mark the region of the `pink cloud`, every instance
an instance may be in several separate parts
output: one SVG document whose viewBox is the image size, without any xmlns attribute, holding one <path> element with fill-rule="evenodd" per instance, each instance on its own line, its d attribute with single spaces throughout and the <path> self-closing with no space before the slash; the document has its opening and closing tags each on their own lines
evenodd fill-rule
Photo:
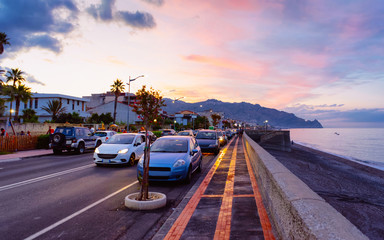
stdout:
<svg viewBox="0 0 384 240">
<path fill-rule="evenodd" d="M 291 55 L 291 59 L 293 63 L 299 65 L 314 68 L 323 68 L 327 66 L 329 57 L 327 55 L 323 54 L 314 54 L 302 52 L 297 52 Z"/>
<path fill-rule="evenodd" d="M 227 70 L 234 70 L 240 73 L 245 72 L 252 74 L 252 76 L 256 78 L 259 77 L 267 72 L 269 68 L 267 64 L 259 62 L 254 61 L 252 65 L 250 67 L 247 63 L 243 62 L 239 62 L 223 58 L 207 57 L 208 56 L 196 55 L 190 55 L 183 57 L 183 58 L 188 61 L 192 61 L 209 65 L 220 68 L 223 68 Z"/>
</svg>

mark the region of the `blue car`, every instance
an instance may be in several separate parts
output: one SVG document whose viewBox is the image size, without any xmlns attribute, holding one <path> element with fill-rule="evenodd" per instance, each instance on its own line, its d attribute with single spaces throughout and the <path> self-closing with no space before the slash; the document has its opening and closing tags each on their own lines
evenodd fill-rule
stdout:
<svg viewBox="0 0 384 240">
<path fill-rule="evenodd" d="M 201 171 L 202 167 L 202 155 L 201 150 L 193 136 L 166 136 L 158 139 L 151 145 L 150 153 L 149 172 L 149 181 L 184 181 L 187 183 L 191 182 L 192 173 L 196 171 Z M 142 156 L 137 167 L 137 176 L 139 181 L 142 181 L 144 156 Z"/>
<path fill-rule="evenodd" d="M 196 138 L 198 144 L 203 152 L 213 152 L 214 154 L 218 154 L 220 150 L 220 144 L 218 132 L 214 130 L 201 130 L 197 133 Z"/>
</svg>

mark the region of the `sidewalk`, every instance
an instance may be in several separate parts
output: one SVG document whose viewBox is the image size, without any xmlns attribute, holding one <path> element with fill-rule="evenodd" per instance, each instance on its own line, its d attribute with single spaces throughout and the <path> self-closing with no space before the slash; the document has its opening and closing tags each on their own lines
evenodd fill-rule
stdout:
<svg viewBox="0 0 384 240">
<path fill-rule="evenodd" d="M 39 149 L 35 150 L 19 151 L 14 153 L 2 155 L 0 155 L 0 162 L 15 161 L 20 160 L 24 158 L 39 156 L 48 155 L 53 154 L 52 149 Z"/>
<path fill-rule="evenodd" d="M 261 199 L 255 178 L 251 169 L 248 157 L 244 152 L 243 143 L 241 138 L 235 138 L 223 149 L 213 165 L 204 179 L 194 185 L 183 200 L 166 221 L 154 237 L 155 240 L 162 239 L 275 239 L 272 232 L 271 225 Z"/>
</svg>

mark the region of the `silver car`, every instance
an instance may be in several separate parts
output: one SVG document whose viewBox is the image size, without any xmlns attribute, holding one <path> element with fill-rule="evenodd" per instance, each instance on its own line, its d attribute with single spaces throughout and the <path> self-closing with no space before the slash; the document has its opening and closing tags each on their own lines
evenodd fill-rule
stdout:
<svg viewBox="0 0 384 240">
<path fill-rule="evenodd" d="M 117 165 L 122 164 L 132 166 L 139 160 L 144 153 L 145 140 L 145 136 L 143 134 L 131 133 L 124 133 L 120 134 L 115 134 L 108 140 L 97 148 L 95 150 L 93 158 L 96 165 Z"/>
</svg>

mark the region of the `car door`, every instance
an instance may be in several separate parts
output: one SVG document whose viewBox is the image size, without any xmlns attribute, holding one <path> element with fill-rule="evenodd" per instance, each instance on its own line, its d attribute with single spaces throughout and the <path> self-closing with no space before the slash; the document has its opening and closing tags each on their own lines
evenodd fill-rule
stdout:
<svg viewBox="0 0 384 240">
<path fill-rule="evenodd" d="M 143 135 L 137 135 L 134 141 L 134 147 L 135 145 L 134 149 L 136 158 L 140 158 L 143 155 L 144 151 L 145 144 L 144 137 Z"/>
<path fill-rule="evenodd" d="M 191 155 L 190 159 L 191 157 L 192 169 L 194 170 L 198 167 L 199 159 L 199 153 L 196 153 L 192 155 Z M 189 141 L 190 154 L 192 154 L 192 150 L 195 149 L 197 149 L 198 145 L 196 141 L 193 140 L 195 139 L 190 138 Z"/>
<path fill-rule="evenodd" d="M 96 135 L 95 137 L 88 128 L 83 128 L 81 132 L 82 132 L 83 136 L 82 136 L 84 140 L 86 148 L 94 148 L 96 143 L 95 144 L 96 139 Z"/>
</svg>

